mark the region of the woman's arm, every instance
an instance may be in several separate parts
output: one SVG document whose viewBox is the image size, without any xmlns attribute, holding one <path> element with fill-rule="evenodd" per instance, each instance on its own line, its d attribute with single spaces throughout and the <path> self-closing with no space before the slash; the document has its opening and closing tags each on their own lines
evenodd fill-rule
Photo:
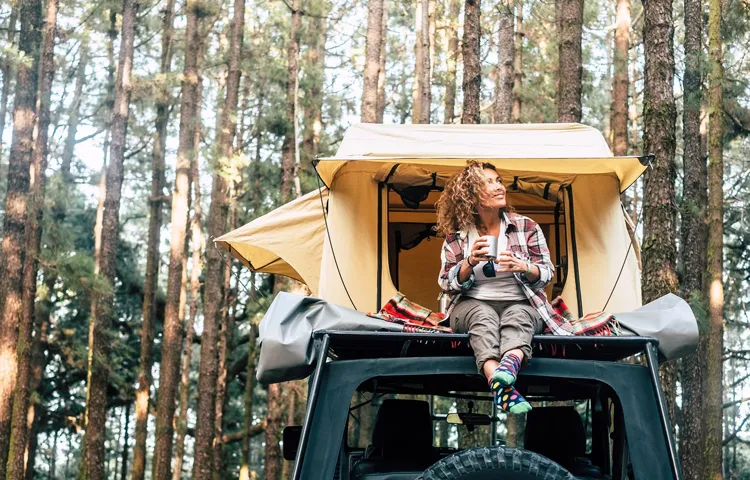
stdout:
<svg viewBox="0 0 750 480">
<path fill-rule="evenodd" d="M 441 260 L 442 264 L 438 282 L 441 289 L 450 293 L 456 293 L 464 291 L 471 287 L 474 281 L 474 277 L 473 270 L 464 256 L 463 247 L 465 242 L 456 234 L 447 235 L 443 245 L 441 256 Z"/>
<path fill-rule="evenodd" d="M 529 282 L 529 287 L 533 290 L 538 290 L 544 288 L 552 279 L 554 275 L 554 266 L 551 260 L 549 250 L 543 233 L 539 225 L 535 224 L 534 229 L 527 234 L 527 245 L 531 267 L 531 273 L 524 275 Z"/>
</svg>

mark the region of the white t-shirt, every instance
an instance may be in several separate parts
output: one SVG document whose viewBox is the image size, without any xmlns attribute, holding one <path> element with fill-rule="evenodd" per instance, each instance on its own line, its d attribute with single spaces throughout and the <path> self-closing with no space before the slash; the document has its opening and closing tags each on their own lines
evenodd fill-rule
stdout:
<svg viewBox="0 0 750 480">
<path fill-rule="evenodd" d="M 481 261 L 473 269 L 475 277 L 474 282 L 469 290 L 465 292 L 465 296 L 479 300 L 500 301 L 523 301 L 527 299 L 518 280 L 512 272 L 504 271 L 500 271 L 501 266 L 493 261 Z M 506 232 L 506 224 L 502 221 L 498 238 L 498 254 L 507 250 L 508 240 Z M 469 249 L 480 236 L 474 227 L 468 233 L 468 241 Z M 495 271 L 495 276 L 487 276 L 484 272 L 484 267 L 489 263 Z"/>
</svg>

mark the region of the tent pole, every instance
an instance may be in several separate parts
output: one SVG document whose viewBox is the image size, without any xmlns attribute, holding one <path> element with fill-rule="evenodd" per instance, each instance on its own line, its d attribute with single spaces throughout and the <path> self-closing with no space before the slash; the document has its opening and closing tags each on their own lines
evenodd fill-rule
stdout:
<svg viewBox="0 0 750 480">
<path fill-rule="evenodd" d="M 577 248 L 573 196 L 572 185 L 568 185 L 567 188 L 568 197 L 570 205 L 569 206 L 570 219 L 569 221 L 571 233 L 571 245 L 572 249 L 576 289 L 576 293 L 579 318 L 583 317 L 582 299 Z"/>
<path fill-rule="evenodd" d="M 383 245 L 383 211 L 382 213 L 383 205 L 383 197 L 382 193 L 384 189 L 384 183 L 379 181 L 378 188 L 378 216 L 377 239 L 377 277 L 376 300 L 376 307 L 375 311 L 379 311 L 382 305 L 382 277 L 383 261 L 382 257 Z"/>
</svg>

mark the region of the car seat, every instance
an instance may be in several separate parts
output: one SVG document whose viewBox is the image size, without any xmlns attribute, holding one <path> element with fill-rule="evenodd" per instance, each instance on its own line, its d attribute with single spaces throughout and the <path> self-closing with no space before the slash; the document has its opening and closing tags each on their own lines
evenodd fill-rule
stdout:
<svg viewBox="0 0 750 480">
<path fill-rule="evenodd" d="M 429 405 L 427 401 L 413 400 L 385 399 L 379 409 L 374 426 L 371 445 L 367 447 L 364 457 L 353 467 L 351 478 L 358 480 L 401 479 L 412 479 L 439 459 L 437 451 L 433 446 L 433 428 Z"/>
<path fill-rule="evenodd" d="M 572 406 L 536 407 L 527 414 L 524 438 L 524 448 L 540 454 L 556 462 L 578 477 L 587 478 L 605 478 L 599 468 L 593 464 L 586 456 L 586 433 L 579 413 Z"/>
</svg>

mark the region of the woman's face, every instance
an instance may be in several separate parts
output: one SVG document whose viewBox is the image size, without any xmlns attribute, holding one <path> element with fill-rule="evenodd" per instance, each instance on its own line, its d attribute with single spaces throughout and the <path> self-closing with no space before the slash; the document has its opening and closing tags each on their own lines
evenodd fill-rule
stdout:
<svg viewBox="0 0 750 480">
<path fill-rule="evenodd" d="M 482 197 L 480 201 L 480 206 L 489 209 L 498 209 L 506 207 L 507 203 L 506 198 L 506 189 L 502 182 L 501 177 L 492 169 L 484 168 L 483 173 L 488 181 L 482 192 Z"/>
</svg>

